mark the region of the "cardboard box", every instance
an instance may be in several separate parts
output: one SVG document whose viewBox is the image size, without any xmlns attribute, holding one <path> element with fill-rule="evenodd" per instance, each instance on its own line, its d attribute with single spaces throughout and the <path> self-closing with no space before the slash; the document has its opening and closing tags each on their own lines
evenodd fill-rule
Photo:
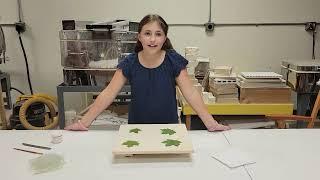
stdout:
<svg viewBox="0 0 320 180">
<path fill-rule="evenodd" d="M 284 88 L 240 88 L 240 103 L 246 103 L 244 104 L 255 103 L 292 103 L 291 100 L 291 90 L 288 86 Z"/>
</svg>

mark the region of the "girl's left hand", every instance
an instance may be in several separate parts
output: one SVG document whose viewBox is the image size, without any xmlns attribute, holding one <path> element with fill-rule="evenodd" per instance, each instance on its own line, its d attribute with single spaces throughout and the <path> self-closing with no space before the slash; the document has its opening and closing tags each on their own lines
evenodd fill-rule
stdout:
<svg viewBox="0 0 320 180">
<path fill-rule="evenodd" d="M 79 119 L 78 122 L 77 122 L 65 127 L 64 129 L 66 130 L 73 131 L 88 131 L 88 128 L 85 126 L 83 124 Z"/>
<path fill-rule="evenodd" d="M 226 126 L 218 123 L 217 122 L 213 122 L 207 125 L 206 126 L 208 131 L 212 132 L 213 131 L 221 131 L 230 130 L 231 128 L 230 126 Z"/>
</svg>

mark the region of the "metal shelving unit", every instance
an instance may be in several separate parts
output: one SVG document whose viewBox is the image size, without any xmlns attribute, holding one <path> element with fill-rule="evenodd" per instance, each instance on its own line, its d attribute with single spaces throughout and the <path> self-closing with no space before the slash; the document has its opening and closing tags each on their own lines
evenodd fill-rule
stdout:
<svg viewBox="0 0 320 180">
<path fill-rule="evenodd" d="M 57 86 L 58 104 L 58 109 L 59 115 L 58 113 L 59 121 L 59 125 L 60 129 L 63 129 L 65 126 L 65 120 L 64 97 L 64 93 L 67 92 L 100 92 L 106 87 L 98 86 L 70 86 L 63 83 Z M 120 104 L 124 104 L 129 102 L 123 101 L 123 100 L 131 98 L 131 95 L 120 95 L 116 97 L 116 99 L 120 100 L 115 103 Z M 125 85 L 121 90 L 120 92 L 131 92 L 131 88 L 130 85 Z"/>
</svg>

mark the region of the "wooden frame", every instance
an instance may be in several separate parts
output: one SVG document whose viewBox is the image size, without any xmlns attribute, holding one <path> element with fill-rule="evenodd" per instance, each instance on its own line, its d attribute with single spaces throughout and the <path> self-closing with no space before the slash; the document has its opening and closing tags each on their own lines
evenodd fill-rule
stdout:
<svg viewBox="0 0 320 180">
<path fill-rule="evenodd" d="M 282 129 L 285 128 L 285 121 L 288 120 L 304 121 L 308 122 L 307 128 L 313 128 L 314 126 L 314 121 L 316 120 L 318 112 L 320 108 L 320 91 L 319 91 L 313 108 L 312 111 L 311 116 L 292 115 L 270 115 L 265 117 L 269 119 L 277 122 L 277 127 Z"/>
</svg>

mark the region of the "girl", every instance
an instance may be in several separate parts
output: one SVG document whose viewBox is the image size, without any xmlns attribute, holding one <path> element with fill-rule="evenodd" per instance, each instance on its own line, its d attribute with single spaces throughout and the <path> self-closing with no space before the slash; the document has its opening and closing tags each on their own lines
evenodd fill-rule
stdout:
<svg viewBox="0 0 320 180">
<path fill-rule="evenodd" d="M 112 103 L 112 102 L 128 79 L 131 86 L 131 93 L 132 97 L 129 112 L 129 124 L 149 123 L 151 124 L 178 123 L 176 95 L 176 84 L 179 88 L 187 101 L 197 113 L 209 131 L 226 130 L 230 129 L 230 127 L 218 124 L 208 112 L 201 96 L 193 86 L 188 76 L 186 68 L 188 61 L 183 57 L 174 51 L 169 39 L 167 38 L 168 26 L 164 19 L 158 15 L 151 14 L 144 17 L 140 22 L 138 32 L 138 39 L 134 53 L 125 58 L 117 67 L 117 69 L 110 83 L 99 95 L 88 112 L 84 116 L 80 121 L 64 128 L 67 130 L 87 130 L 90 125 L 97 116 Z"/>
</svg>

